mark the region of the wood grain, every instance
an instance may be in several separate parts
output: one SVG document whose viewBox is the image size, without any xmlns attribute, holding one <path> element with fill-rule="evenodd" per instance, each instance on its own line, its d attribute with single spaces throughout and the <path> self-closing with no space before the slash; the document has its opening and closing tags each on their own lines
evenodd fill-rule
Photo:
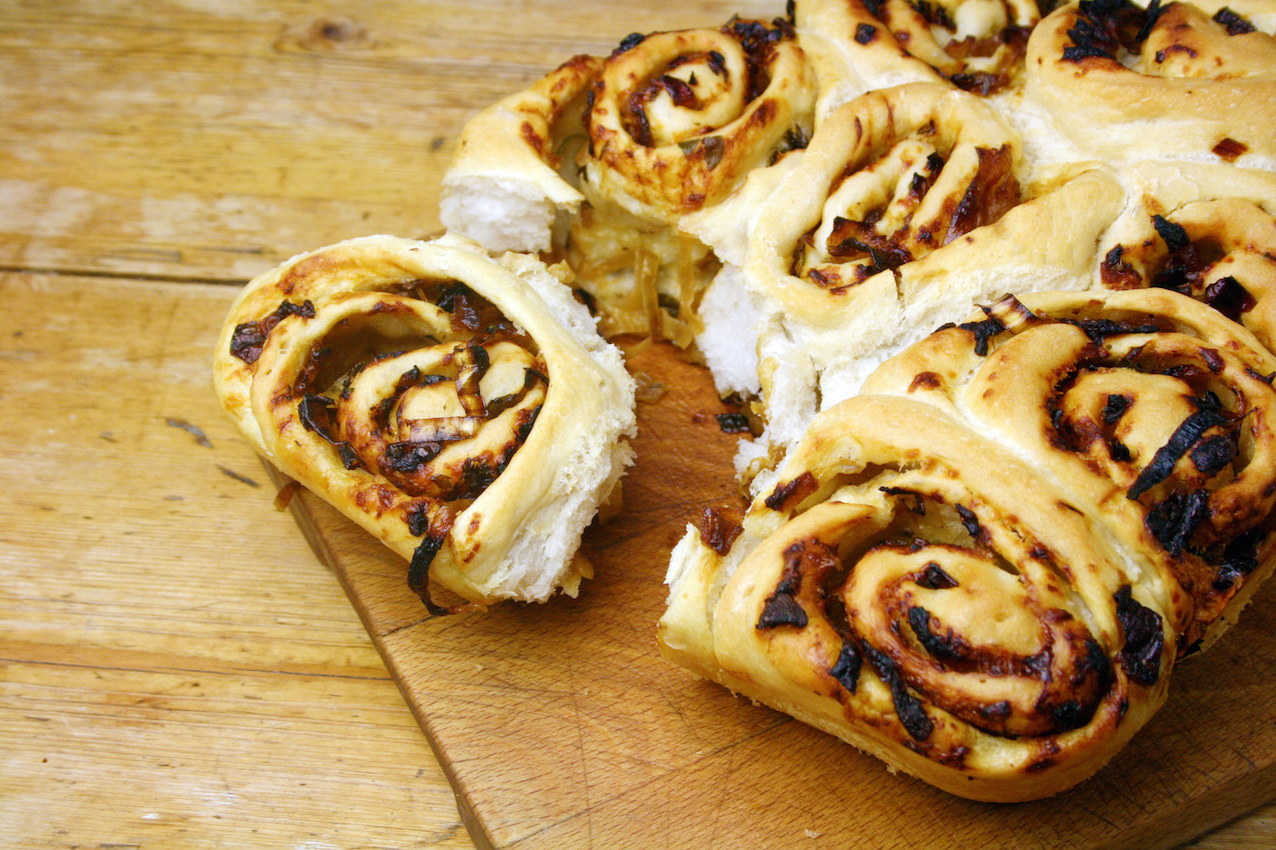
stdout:
<svg viewBox="0 0 1276 850">
<path fill-rule="evenodd" d="M 428 234 L 437 229 L 437 185 L 463 121 L 492 99 L 520 88 L 576 51 L 606 52 L 630 31 L 721 23 L 733 13 L 771 17 L 780 2 L 707 0 L 645 6 L 608 0 L 375 0 L 357 5 L 288 0 L 8 0 L 0 5 L 0 361 L 0 788 L 0 844 L 22 848 L 142 847 L 471 848 L 445 774 L 338 582 L 312 555 L 289 517 L 273 510 L 265 471 L 218 410 L 209 390 L 210 345 L 235 286 L 296 252 L 365 233 Z M 601 780 L 594 762 L 575 757 L 573 775 L 599 781 L 589 811 L 542 828 L 544 813 L 579 809 L 565 789 L 509 820 L 480 819 L 494 791 L 474 790 L 464 803 L 480 836 L 525 836 L 532 847 L 637 817 L 645 794 L 670 804 L 641 828 L 652 847 L 668 846 L 692 795 L 714 801 L 718 814 L 697 833 L 707 845 L 757 821 L 749 806 L 758 798 L 787 798 L 799 813 L 822 794 L 819 772 L 796 787 L 775 768 L 776 784 L 739 791 L 729 781 L 737 771 L 807 733 L 651 660 L 612 673 L 606 703 L 626 718 L 630 683 L 653 673 L 665 677 L 664 714 L 695 707 L 760 743 L 704 734 L 688 755 L 674 737 L 627 744 L 615 717 L 591 717 L 580 675 L 548 640 L 533 653 L 558 665 L 545 687 L 525 685 L 527 662 L 480 640 L 481 658 L 435 641 L 406 670 L 444 670 L 484 718 L 509 705 L 524 712 L 552 693 L 554 708 L 531 711 L 533 726 L 580 715 L 579 753 L 622 759 L 621 780 Z M 346 546 L 347 580 L 376 611 L 397 610 L 377 640 L 408 646 L 431 628 L 483 635 L 482 621 L 426 625 L 403 594 L 400 566 L 348 526 L 328 537 Z M 660 589 L 621 558 L 612 577 L 642 602 L 607 627 L 618 645 L 650 633 Z M 1276 846 L 1276 805 L 1270 805 L 1192 842 L 1212 850 Z M 534 609 L 497 612 L 502 621 L 573 635 L 575 615 L 600 597 L 601 582 L 576 603 L 555 603 L 544 623 Z M 660 504 L 630 528 L 635 541 L 676 509 Z M 863 833 L 808 837 L 804 846 L 856 846 Z M 431 736 L 465 727 L 460 713 L 423 724 Z M 522 745 L 516 728 L 505 737 L 547 764 L 563 751 Z M 1228 684 L 1221 696 L 1261 702 L 1263 689 Z M 588 662 L 590 674 L 621 661 L 613 649 Z M 455 778 L 475 768 L 459 754 L 445 764 Z M 499 791 L 533 798 L 508 774 Z M 1245 803 L 1225 798 L 1219 818 Z"/>
<path fill-rule="evenodd" d="M 233 288 L 10 274 L 0 275 L 0 300 L 6 310 L 0 348 L 0 572 L 0 844 L 11 847 L 161 846 L 165 847 L 388 846 L 470 847 L 446 779 L 333 575 L 314 559 L 289 516 L 272 508 L 273 489 L 260 462 L 223 415 L 211 393 L 211 347 Z"/>
<path fill-rule="evenodd" d="M 0 158 L 0 266 L 243 281 L 296 253 L 372 232 L 414 237 L 438 231 L 437 190 L 463 122 L 496 98 L 521 89 L 577 52 L 607 53 L 630 31 L 723 23 L 732 13 L 774 15 L 776 2 L 694 2 L 645 6 L 610 2 L 419 2 L 388 0 L 344 10 L 296 0 L 229 3 L 9 0 L 0 9 Z"/>
</svg>

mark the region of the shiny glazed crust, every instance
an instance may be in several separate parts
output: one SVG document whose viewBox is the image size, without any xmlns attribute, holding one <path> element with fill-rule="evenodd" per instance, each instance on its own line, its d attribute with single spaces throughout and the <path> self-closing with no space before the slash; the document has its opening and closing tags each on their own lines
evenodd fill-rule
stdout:
<svg viewBox="0 0 1276 850">
<path fill-rule="evenodd" d="M 380 236 L 351 240 L 294 258 L 249 283 L 233 307 L 219 339 L 214 374 L 218 399 L 262 456 L 339 509 L 411 562 L 409 584 L 433 610 L 427 577 L 477 604 L 506 599 L 543 600 L 559 589 L 573 594 L 589 565 L 576 556 L 580 533 L 616 484 L 631 455 L 624 437 L 633 435 L 633 385 L 616 350 L 595 335 L 591 319 L 536 259 L 514 254 L 499 263 L 464 241 L 450 237 L 430 243 Z"/>
</svg>

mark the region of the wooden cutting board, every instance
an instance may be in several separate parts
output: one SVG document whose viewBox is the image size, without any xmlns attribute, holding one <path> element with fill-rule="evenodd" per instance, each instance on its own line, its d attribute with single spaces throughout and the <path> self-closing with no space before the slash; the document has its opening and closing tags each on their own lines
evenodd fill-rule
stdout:
<svg viewBox="0 0 1276 850">
<path fill-rule="evenodd" d="M 821 848 L 1159 848 L 1173 846 L 1276 797 L 1276 585 L 1267 585 L 1236 627 L 1204 658 L 1192 658 L 1176 670 L 1168 704 L 1108 767 L 1078 788 L 1050 800 L 1013 806 L 975 803 L 944 794 L 908 777 L 892 775 L 876 760 L 785 716 L 751 703 L 667 663 L 659 655 L 653 635 L 666 598 L 663 583 L 669 550 L 705 506 L 737 499 L 731 464 L 737 437 L 722 432 L 714 415 L 724 411 L 705 371 L 685 363 L 667 347 L 653 347 L 629 362 L 668 387 L 659 402 L 639 405 L 638 461 L 625 480 L 625 509 L 619 517 L 585 536 L 597 573 L 577 599 L 561 598 L 544 605 L 503 605 L 486 612 L 431 620 L 406 585 L 406 564 L 308 492 L 294 500 L 294 512 L 314 547 L 338 575 L 453 783 L 465 823 L 479 848 Z"/>
</svg>

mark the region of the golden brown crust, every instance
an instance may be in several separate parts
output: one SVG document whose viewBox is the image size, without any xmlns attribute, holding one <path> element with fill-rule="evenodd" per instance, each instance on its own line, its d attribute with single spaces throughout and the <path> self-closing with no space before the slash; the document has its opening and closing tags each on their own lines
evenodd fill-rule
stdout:
<svg viewBox="0 0 1276 850">
<path fill-rule="evenodd" d="M 855 300 L 854 287 L 876 274 L 923 257 L 981 225 L 994 221 L 1021 198 L 1015 168 L 1019 152 L 1017 136 L 994 112 L 972 96 L 935 84 L 920 83 L 868 94 L 839 108 L 825 123 L 804 154 L 796 173 L 789 175 L 758 218 L 745 271 L 758 289 L 770 290 L 785 314 L 801 320 L 838 323 L 845 310 L 839 302 Z"/>
<path fill-rule="evenodd" d="M 586 93 L 600 74 L 601 60 L 582 54 L 567 61 L 526 90 L 513 94 L 484 109 L 465 125 L 441 190 L 440 217 L 449 231 L 478 240 L 492 251 L 548 251 L 551 247 L 554 226 L 559 214 L 576 212 L 585 198 L 561 171 L 565 164 L 560 151 L 565 137 L 578 131 Z"/>
</svg>

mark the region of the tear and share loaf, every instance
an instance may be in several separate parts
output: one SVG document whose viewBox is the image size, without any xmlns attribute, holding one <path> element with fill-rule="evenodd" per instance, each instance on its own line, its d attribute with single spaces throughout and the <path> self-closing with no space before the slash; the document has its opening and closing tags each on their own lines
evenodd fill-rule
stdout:
<svg viewBox="0 0 1276 850">
<path fill-rule="evenodd" d="M 681 665 L 831 732 L 948 791 L 983 800 L 1025 800 L 1056 793 L 1098 770 L 1163 703 L 1176 659 L 1216 641 L 1272 568 L 1273 447 L 1270 421 L 1276 361 L 1276 7 L 1268 0 L 1079 0 L 790 0 L 784 17 L 707 29 L 628 35 L 609 57 L 580 56 L 472 119 L 445 181 L 442 221 L 494 251 L 514 247 L 569 265 L 603 332 L 671 340 L 704 356 L 719 393 L 747 404 L 761 433 L 742 442 L 735 466 L 746 498 L 742 525 L 713 512 L 671 554 L 669 607 L 659 626 L 662 652 Z"/>
<path fill-rule="evenodd" d="M 693 528 L 675 550 L 670 569 L 671 597 L 658 634 L 665 655 L 702 675 L 844 738 L 896 767 L 955 794 L 992 802 L 1034 799 L 1065 790 L 1100 769 L 1163 703 L 1174 660 L 1215 640 L 1276 565 L 1276 431 L 1276 361 L 1250 333 L 1198 302 L 1162 289 L 1107 293 L 1048 293 L 1005 300 L 969 321 L 937 332 L 883 364 L 865 383 L 864 392 L 822 412 L 788 455 L 773 487 L 754 503 L 730 549 Z"/>
<path fill-rule="evenodd" d="M 430 243 L 377 235 L 351 240 L 296 257 L 249 283 L 228 314 L 217 348 L 214 375 L 218 397 L 243 434 L 268 461 L 316 493 L 410 561 L 408 583 L 432 611 L 444 611 L 430 596 L 430 579 L 475 604 L 508 599 L 541 602 L 559 590 L 573 595 L 591 567 L 578 553 L 581 532 L 613 491 L 632 456 L 626 438 L 634 435 L 633 386 L 618 350 L 596 335 L 593 319 L 538 259 L 511 253 L 496 261 L 465 240 L 450 236 Z"/>
</svg>

